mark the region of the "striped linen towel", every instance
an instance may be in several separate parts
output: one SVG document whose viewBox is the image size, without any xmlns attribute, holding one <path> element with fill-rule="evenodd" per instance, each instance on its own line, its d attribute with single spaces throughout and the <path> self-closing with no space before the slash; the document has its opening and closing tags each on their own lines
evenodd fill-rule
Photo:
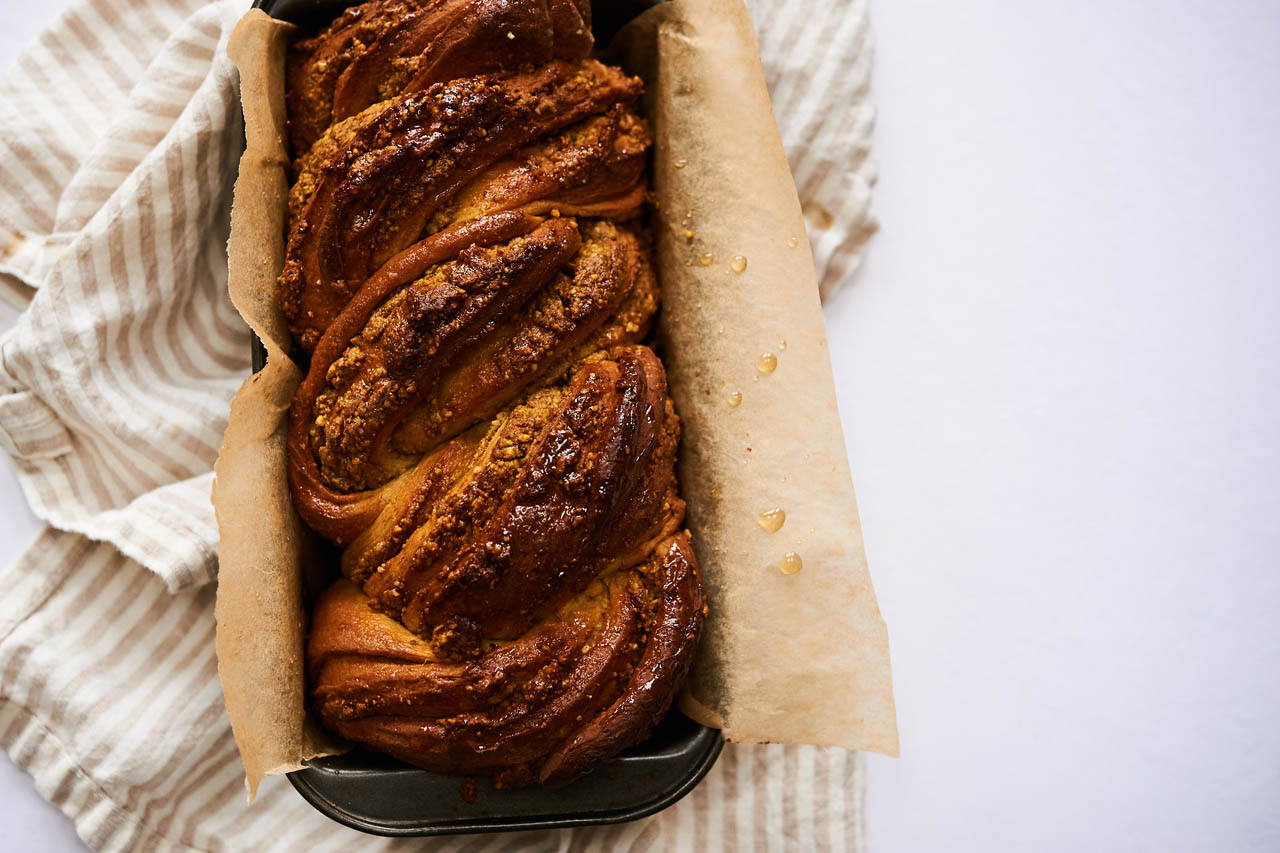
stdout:
<svg viewBox="0 0 1280 853">
<path fill-rule="evenodd" d="M 24 310 L 0 342 L 0 446 L 9 453 L 31 507 L 47 526 L 16 564 L 0 573 L 0 744 L 47 798 L 71 816 L 87 845 L 102 850 L 376 849 L 425 845 L 363 836 L 321 817 L 279 778 L 266 780 L 253 807 L 245 806 L 242 770 L 224 711 L 213 652 L 216 529 L 209 500 L 212 472 L 231 397 L 249 372 L 248 333 L 225 295 L 230 189 L 243 140 L 235 71 L 225 56 L 226 39 L 249 0 L 75 0 L 0 81 L 0 295 Z M 775 107 L 807 214 L 824 293 L 848 277 L 875 225 L 868 208 L 874 169 L 867 158 L 873 114 L 867 98 L 870 56 L 866 0 L 801 3 L 796 0 L 751 0 Z M 672 809 L 636 823 L 583 830 L 445 839 L 426 845 L 439 850 L 750 849 L 861 850 L 864 770 L 860 755 L 837 749 L 729 746 L 704 783 Z"/>
</svg>

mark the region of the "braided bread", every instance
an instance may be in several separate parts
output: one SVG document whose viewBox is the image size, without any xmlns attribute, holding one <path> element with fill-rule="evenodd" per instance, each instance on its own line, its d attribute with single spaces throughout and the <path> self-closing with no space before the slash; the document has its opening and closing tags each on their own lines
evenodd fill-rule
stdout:
<svg viewBox="0 0 1280 853">
<path fill-rule="evenodd" d="M 340 579 L 317 602 L 305 654 L 313 704 L 327 728 L 435 772 L 492 773 L 498 785 L 564 784 L 647 735 L 668 708 L 690 665 L 706 609 L 674 471 L 680 429 L 660 359 L 645 344 L 660 298 L 643 224 L 649 130 L 635 107 L 641 82 L 593 59 L 586 0 L 375 0 L 347 11 L 318 35 L 294 44 L 288 66 L 290 133 L 296 154 L 279 303 L 310 366 L 290 405 L 288 443 L 290 488 L 300 516 L 315 532 L 342 547 Z"/>
</svg>

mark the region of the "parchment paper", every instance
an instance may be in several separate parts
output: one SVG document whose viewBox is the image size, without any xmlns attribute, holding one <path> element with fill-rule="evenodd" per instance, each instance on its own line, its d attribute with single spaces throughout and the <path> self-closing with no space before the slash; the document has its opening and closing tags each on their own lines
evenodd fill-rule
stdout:
<svg viewBox="0 0 1280 853">
<path fill-rule="evenodd" d="M 265 368 L 248 379 L 235 396 L 217 464 L 212 496 L 220 531 L 216 647 L 218 664 L 229 718 L 245 768 L 250 800 L 263 776 L 297 770 L 303 760 L 333 748 L 325 733 L 306 718 L 303 658 L 306 619 L 302 581 L 311 538 L 292 506 L 286 475 L 287 406 L 303 374 L 287 355 L 290 334 L 276 302 L 276 279 L 283 265 L 288 154 L 284 138 L 284 60 L 291 28 L 254 9 L 241 20 L 228 43 L 228 53 L 240 71 L 246 142 L 234 191 L 229 258 L 229 290 L 234 305 L 268 350 Z"/>
<path fill-rule="evenodd" d="M 646 80 L 646 107 L 655 127 L 658 259 L 664 306 L 660 321 L 670 385 L 684 428 L 678 471 L 712 609 L 683 709 L 703 724 L 720 726 L 729 740 L 844 746 L 897 755 L 898 744 L 886 632 L 872 589 L 838 412 L 819 295 L 801 209 L 772 112 L 751 20 L 740 0 L 677 0 L 651 10 L 621 36 L 630 68 Z M 757 521 L 761 512 L 781 508 L 786 521 L 778 532 L 766 532 Z M 779 564 L 786 553 L 798 554 L 804 568 L 784 576 Z M 765 352 L 776 357 L 776 371 L 762 374 L 757 363 Z M 746 269 L 737 273 L 732 259 L 745 257 Z"/>
<path fill-rule="evenodd" d="M 837 409 L 818 294 L 800 207 L 772 115 L 750 20 L 740 0 L 672 0 L 636 20 L 618 39 L 622 58 L 647 83 L 646 108 L 654 124 L 659 276 L 664 300 L 660 330 L 671 389 L 684 424 L 679 471 L 712 612 L 682 709 L 736 741 L 837 745 L 897 754 L 897 737 L 886 633 L 871 586 Z M 291 28 L 254 9 L 240 21 L 228 49 L 240 71 L 247 145 L 236 184 L 229 252 L 231 299 L 268 349 L 267 368 L 247 381 L 235 398 L 217 469 L 213 497 L 220 527 L 217 652 L 227 707 L 252 795 L 263 775 L 287 772 L 335 746 L 305 714 L 302 656 L 306 619 L 302 581 L 311 539 L 293 510 L 284 473 L 287 403 L 302 376 L 288 357 L 288 333 L 275 301 L 275 279 L 283 263 L 287 152 L 284 137 L 283 58 Z M 773 534 L 759 527 L 757 514 L 776 507 L 786 511 L 785 525 Z M 792 551 L 804 562 L 799 573 L 783 575 L 779 561 Z M 777 371 L 761 374 L 756 361 L 765 352 L 776 354 Z M 736 254 L 747 258 L 743 273 L 730 266 Z"/>
</svg>

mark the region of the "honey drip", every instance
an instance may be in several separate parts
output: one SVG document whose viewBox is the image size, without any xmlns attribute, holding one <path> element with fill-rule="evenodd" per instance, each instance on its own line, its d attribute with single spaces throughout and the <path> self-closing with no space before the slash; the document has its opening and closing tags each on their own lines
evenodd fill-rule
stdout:
<svg viewBox="0 0 1280 853">
<path fill-rule="evenodd" d="M 742 394 L 737 391 L 733 391 L 728 396 L 728 404 L 732 407 L 738 407 L 742 401 Z"/>
<path fill-rule="evenodd" d="M 758 357 L 757 364 L 757 368 L 760 373 L 769 374 L 775 371 L 777 367 L 777 358 L 772 352 L 765 352 Z"/>
<path fill-rule="evenodd" d="M 704 252 L 700 259 L 700 263 L 704 266 L 709 266 L 714 263 L 714 255 L 709 252 Z"/>
<path fill-rule="evenodd" d="M 779 507 L 759 513 L 757 520 L 761 528 L 770 533 L 774 533 L 781 529 L 785 522 L 786 515 L 784 510 Z"/>
<path fill-rule="evenodd" d="M 785 575 L 792 575 L 798 572 L 803 568 L 803 564 L 799 555 L 795 552 L 787 552 L 782 558 L 780 564 L 780 570 Z"/>
<path fill-rule="evenodd" d="M 673 164 L 676 168 L 684 168 L 687 164 L 687 160 L 683 159 L 676 159 Z"/>
<path fill-rule="evenodd" d="M 793 236 L 788 240 L 788 245 L 793 248 L 797 247 L 799 242 L 799 237 Z"/>
<path fill-rule="evenodd" d="M 743 273 L 747 267 L 747 260 L 745 256 L 741 255 L 736 255 L 732 260 L 730 264 L 733 271 L 737 273 Z"/>
</svg>

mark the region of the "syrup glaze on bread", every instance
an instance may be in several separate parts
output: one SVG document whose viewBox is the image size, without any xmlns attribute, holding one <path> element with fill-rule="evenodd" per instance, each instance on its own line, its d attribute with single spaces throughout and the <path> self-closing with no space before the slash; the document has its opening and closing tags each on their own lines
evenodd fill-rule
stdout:
<svg viewBox="0 0 1280 853">
<path fill-rule="evenodd" d="M 314 706 L 325 725 L 346 737 L 439 772 L 492 773 L 499 785 L 563 784 L 644 738 L 667 710 L 689 667 L 706 610 L 674 470 L 680 428 L 659 358 L 645 343 L 660 299 L 643 214 L 649 130 L 636 108 L 641 82 L 593 59 L 587 0 L 376 0 L 350 9 L 317 35 L 293 45 L 288 66 L 290 133 L 296 155 L 279 302 L 310 367 L 289 409 L 289 478 L 295 505 L 310 528 L 341 547 L 343 576 L 317 602 L 305 655 Z"/>
</svg>

